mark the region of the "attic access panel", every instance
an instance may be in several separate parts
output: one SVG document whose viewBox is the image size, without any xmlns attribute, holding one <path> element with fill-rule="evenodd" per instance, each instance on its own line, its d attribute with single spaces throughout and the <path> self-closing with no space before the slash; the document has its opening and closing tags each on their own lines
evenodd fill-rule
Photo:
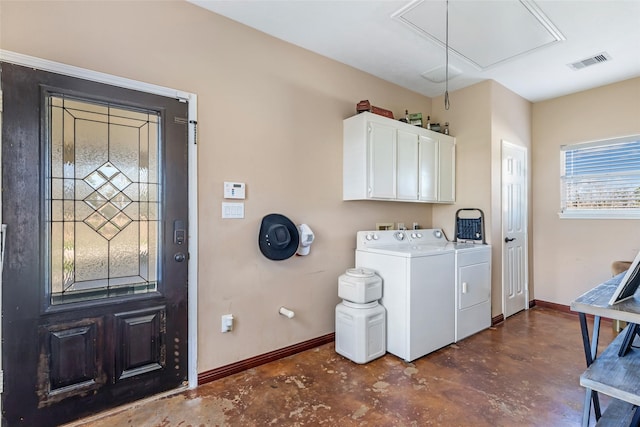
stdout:
<svg viewBox="0 0 640 427">
<path fill-rule="evenodd" d="M 449 46 L 451 51 L 482 70 L 543 47 L 549 46 L 565 38 L 532 0 L 508 1 L 459 1 L 451 0 L 449 4 Z M 444 48 L 446 36 L 446 2 L 417 0 L 395 13 L 393 17 Z"/>
</svg>

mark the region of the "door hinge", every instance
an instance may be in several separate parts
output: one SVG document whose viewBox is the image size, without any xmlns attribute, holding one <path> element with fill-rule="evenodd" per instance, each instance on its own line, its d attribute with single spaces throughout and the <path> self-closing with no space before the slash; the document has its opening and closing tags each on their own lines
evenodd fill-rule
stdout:
<svg viewBox="0 0 640 427">
<path fill-rule="evenodd" d="M 1 224 L 0 229 L 0 274 L 2 273 L 3 269 L 5 254 L 5 246 L 7 230 L 7 224 Z"/>
<path fill-rule="evenodd" d="M 188 93 L 184 92 L 177 92 L 176 95 L 175 99 L 182 103 L 188 103 L 190 96 Z"/>
<path fill-rule="evenodd" d="M 190 120 L 189 123 L 193 125 L 194 144 L 195 145 L 197 145 L 197 121 L 193 120 Z"/>
</svg>

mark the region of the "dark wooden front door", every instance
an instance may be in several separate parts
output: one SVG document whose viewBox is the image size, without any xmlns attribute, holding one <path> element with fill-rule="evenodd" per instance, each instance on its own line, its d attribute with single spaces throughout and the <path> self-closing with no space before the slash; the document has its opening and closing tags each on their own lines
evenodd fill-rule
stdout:
<svg viewBox="0 0 640 427">
<path fill-rule="evenodd" d="M 2 305 L 4 391 L 2 395 L 3 425 L 46 426 L 60 424 L 187 383 L 187 224 L 188 204 L 187 103 L 177 100 L 0 62 L 3 99 L 2 136 L 2 216 L 7 226 Z"/>
</svg>

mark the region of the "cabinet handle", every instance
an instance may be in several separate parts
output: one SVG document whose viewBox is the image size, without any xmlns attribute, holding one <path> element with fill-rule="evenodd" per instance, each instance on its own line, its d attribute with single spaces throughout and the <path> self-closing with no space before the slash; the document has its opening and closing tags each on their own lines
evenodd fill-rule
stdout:
<svg viewBox="0 0 640 427">
<path fill-rule="evenodd" d="M 465 294 L 468 292 L 468 286 L 467 282 L 463 282 L 462 285 L 462 293 Z"/>
</svg>

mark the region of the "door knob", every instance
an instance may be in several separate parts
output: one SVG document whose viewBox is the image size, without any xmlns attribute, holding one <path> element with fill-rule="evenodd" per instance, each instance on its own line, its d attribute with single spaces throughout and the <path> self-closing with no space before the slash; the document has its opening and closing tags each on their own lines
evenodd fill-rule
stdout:
<svg viewBox="0 0 640 427">
<path fill-rule="evenodd" d="M 508 243 L 512 241 L 516 240 L 516 238 L 513 238 L 505 237 L 504 241 L 506 242 L 504 243 Z"/>
<path fill-rule="evenodd" d="M 183 253 L 179 252 L 174 255 L 174 260 L 177 262 L 182 262 L 186 260 L 186 255 Z"/>
</svg>

